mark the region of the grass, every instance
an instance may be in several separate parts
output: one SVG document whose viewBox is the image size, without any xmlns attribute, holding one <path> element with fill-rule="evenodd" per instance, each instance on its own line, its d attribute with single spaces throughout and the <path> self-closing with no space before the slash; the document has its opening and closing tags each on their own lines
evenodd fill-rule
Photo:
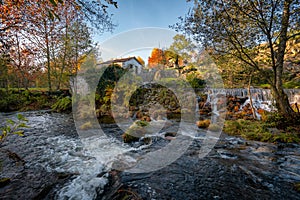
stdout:
<svg viewBox="0 0 300 200">
<path fill-rule="evenodd" d="M 271 142 L 275 143 L 279 142 L 288 143 L 299 143 L 300 141 L 300 135 L 298 131 L 297 133 L 297 129 L 290 128 L 286 130 L 279 130 L 275 128 L 272 124 L 261 121 L 256 121 L 239 119 L 234 121 L 233 120 L 225 121 L 225 125 L 223 131 L 229 135 L 238 136 L 240 136 L 246 139 L 251 140 L 266 142 Z M 276 130 L 277 131 L 272 131 L 272 130 Z"/>
</svg>

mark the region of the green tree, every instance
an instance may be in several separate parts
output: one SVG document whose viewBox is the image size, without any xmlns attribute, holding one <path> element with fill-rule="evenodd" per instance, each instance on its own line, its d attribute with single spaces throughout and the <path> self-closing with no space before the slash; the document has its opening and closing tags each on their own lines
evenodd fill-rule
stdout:
<svg viewBox="0 0 300 200">
<path fill-rule="evenodd" d="M 299 25 L 300 18 L 299 11 L 300 7 L 299 0 L 268 0 L 264 1 L 256 0 L 224 0 L 220 1 L 216 0 L 195 0 L 193 11 L 185 18 L 181 18 L 181 22 L 174 25 L 174 29 L 186 31 L 185 33 L 193 35 L 195 40 L 199 41 L 206 47 L 224 55 L 231 55 L 249 66 L 253 71 L 257 71 L 262 76 L 266 78 L 271 87 L 273 96 L 276 101 L 276 106 L 279 112 L 285 116 L 291 118 L 297 118 L 296 114 L 290 106 L 288 98 L 283 89 L 282 77 L 284 66 L 286 49 L 286 45 L 289 40 L 300 34 L 299 29 Z M 264 44 L 265 50 L 261 51 L 258 47 Z M 263 61 L 255 59 L 261 56 L 266 58 Z"/>
<path fill-rule="evenodd" d="M 196 46 L 191 40 L 187 38 L 183 35 L 182 34 L 178 34 L 173 37 L 173 42 L 168 49 L 168 50 L 173 52 L 180 56 L 180 57 L 186 62 L 190 61 L 191 57 L 191 52 L 193 52 L 195 50 Z"/>
<path fill-rule="evenodd" d="M 71 7 L 65 7 L 60 22 L 62 28 L 61 32 L 64 33 L 60 35 L 59 42 L 59 51 L 56 50 L 56 54 L 54 49 L 53 59 L 55 57 L 55 65 L 57 66 L 56 75 L 56 89 L 59 90 L 63 84 L 68 86 L 68 76 L 72 75 L 77 73 L 77 69 L 79 62 L 79 57 L 84 54 L 90 51 L 93 47 L 91 35 L 91 30 L 83 20 L 82 16 L 78 16 L 75 11 L 69 8 Z"/>
</svg>

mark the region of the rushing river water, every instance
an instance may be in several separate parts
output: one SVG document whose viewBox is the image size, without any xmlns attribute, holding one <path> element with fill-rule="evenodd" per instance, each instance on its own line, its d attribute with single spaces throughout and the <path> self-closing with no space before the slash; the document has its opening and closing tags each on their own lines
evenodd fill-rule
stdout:
<svg viewBox="0 0 300 200">
<path fill-rule="evenodd" d="M 31 176 L 35 177 L 35 171 L 44 170 L 49 173 L 61 173 L 73 175 L 71 179 L 64 185 L 61 185 L 60 188 L 55 189 L 55 198 L 60 199 L 94 199 L 97 195 L 97 190 L 103 188 L 107 181 L 105 178 L 97 177 L 98 174 L 104 171 L 104 163 L 100 163 L 91 155 L 84 148 L 77 134 L 71 114 L 63 114 L 43 112 L 28 112 L 26 113 L 22 113 L 29 121 L 28 125 L 31 127 L 27 130 L 25 130 L 25 137 L 11 136 L 4 144 L 4 148 L 16 153 L 26 162 L 24 166 L 14 166 L 14 162 L 10 162 L 6 160 L 1 164 L 3 165 L 2 176 L 9 177 L 13 180 L 21 173 L 28 168 L 33 169 Z M 23 194 L 31 198 L 38 194 L 38 190 L 32 190 L 30 194 Z M 2 115 L 1 118 L 13 118 L 15 114 Z M 28 185 L 25 183 L 24 187 L 31 187 Z M 47 180 L 46 183 L 41 184 L 47 184 Z"/>
<path fill-rule="evenodd" d="M 71 114 L 62 114 L 43 111 L 21 113 L 29 120 L 28 124 L 30 128 L 25 130 L 25 137 L 12 136 L 5 141 L 2 148 L 10 151 L 2 150 L 0 158 L 2 162 L 1 178 L 6 177 L 11 179 L 10 183 L 0 188 L 0 199 L 113 199 L 116 190 L 121 186 L 129 188 L 137 192 L 144 199 L 300 199 L 300 195 L 294 188 L 294 184 L 300 182 L 300 146 L 296 144 L 282 144 L 278 145 L 246 141 L 239 138 L 223 135 L 208 156 L 201 159 L 198 155 L 203 141 L 195 139 L 185 153 L 177 160 L 168 166 L 153 172 L 148 172 L 136 174 L 127 172 L 118 172 L 112 183 L 109 172 L 114 165 L 115 158 L 126 153 L 138 152 L 139 155 L 168 144 L 169 140 L 165 139 L 158 134 L 150 145 L 137 144 L 130 146 L 122 143 L 120 137 L 122 131 L 114 124 L 103 124 L 102 128 L 110 137 L 89 138 L 91 145 L 97 145 L 93 148 L 86 148 L 78 137 Z M 5 118 L 13 119 L 17 113 L 0 114 L 1 124 Z M 22 160 L 15 156 L 12 152 L 16 153 Z"/>
</svg>

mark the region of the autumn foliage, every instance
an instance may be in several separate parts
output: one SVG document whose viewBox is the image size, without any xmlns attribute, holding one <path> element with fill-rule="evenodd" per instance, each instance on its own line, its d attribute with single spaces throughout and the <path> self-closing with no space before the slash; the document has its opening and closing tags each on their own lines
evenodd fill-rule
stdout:
<svg viewBox="0 0 300 200">
<path fill-rule="evenodd" d="M 154 68 L 167 67 L 169 68 L 183 66 L 183 61 L 182 57 L 173 51 L 169 50 L 163 50 L 158 48 L 154 48 L 151 53 L 151 55 L 148 59 L 148 64 L 149 68 Z"/>
<path fill-rule="evenodd" d="M 76 73 L 79 62 L 82 56 L 89 52 L 93 46 L 91 39 L 91 27 L 95 28 L 101 32 L 110 30 L 114 27 L 109 16 L 106 11 L 109 4 L 117 7 L 116 1 L 101 1 L 78 0 L 34 0 L 30 1 L 26 0 L 2 0 L 0 4 L 0 87 L 23 87 L 27 88 L 32 82 L 32 86 L 39 87 L 48 87 L 50 92 L 53 88 L 58 89 L 69 86 L 69 76 Z M 41 81 L 45 83 L 47 79 L 47 84 L 39 85 L 35 84 Z"/>
<path fill-rule="evenodd" d="M 151 53 L 151 55 L 148 59 L 148 62 L 149 68 L 154 68 L 160 65 L 164 65 L 166 62 L 163 50 L 162 50 L 158 48 L 154 48 Z"/>
</svg>

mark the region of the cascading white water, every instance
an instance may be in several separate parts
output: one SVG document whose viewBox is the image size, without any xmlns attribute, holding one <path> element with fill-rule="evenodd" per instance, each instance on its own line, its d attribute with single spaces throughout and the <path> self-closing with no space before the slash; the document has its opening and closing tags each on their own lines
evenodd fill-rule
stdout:
<svg viewBox="0 0 300 200">
<path fill-rule="evenodd" d="M 212 115 L 211 120 L 212 123 L 216 123 L 218 118 L 219 114 L 218 102 L 221 101 L 222 101 L 223 97 L 224 99 L 226 94 L 224 89 L 213 89 L 206 92 L 207 96 L 207 103 L 210 103 L 212 111 Z M 222 105 L 225 106 L 225 105 L 226 104 Z"/>
<path fill-rule="evenodd" d="M 253 101 L 253 104 L 256 109 L 260 108 L 264 110 L 271 111 L 277 109 L 273 106 L 276 100 L 277 99 L 274 100 L 271 93 L 271 90 L 269 89 L 251 88 L 250 90 Z M 243 88 L 236 88 L 234 89 L 208 89 L 213 93 L 222 92 L 226 94 L 226 96 L 230 96 L 242 98 L 246 98 L 249 97 L 248 90 L 249 89 Z M 287 95 L 291 104 L 296 102 L 300 103 L 300 89 L 286 89 L 284 90 Z M 249 103 L 249 98 L 241 107 L 241 108 L 247 104 Z M 210 102 L 210 97 L 208 97 L 208 102 Z"/>
<path fill-rule="evenodd" d="M 105 185 L 108 183 L 107 176 L 99 177 L 97 176 L 102 172 L 107 171 L 115 160 L 117 156 L 121 155 L 126 152 L 130 151 L 130 148 L 126 147 L 121 144 L 117 145 L 118 141 L 112 139 L 107 137 L 90 137 L 85 140 L 80 142 L 84 143 L 88 143 L 89 147 L 88 149 L 84 149 L 83 153 L 78 155 L 81 157 L 81 160 L 73 163 L 75 165 L 73 167 L 78 174 L 78 176 L 70 182 L 67 183 L 64 187 L 60 189 L 57 195 L 57 199 L 95 199 L 97 195 L 102 193 Z M 67 163 L 71 163 L 69 159 Z M 129 160 L 124 162 L 130 162 Z"/>
<path fill-rule="evenodd" d="M 270 101 L 272 100 L 272 96 L 271 91 L 270 89 L 252 88 L 251 87 L 250 91 L 253 97 L 254 98 L 261 101 Z M 233 89 L 209 89 L 210 91 L 219 92 L 223 92 L 227 95 L 225 96 L 235 96 L 245 98 L 243 97 L 248 97 L 248 89 L 244 88 L 235 88 Z M 300 95 L 300 89 L 284 89 L 285 93 L 287 94 L 290 101 L 293 102 L 294 97 L 298 95 Z"/>
</svg>

